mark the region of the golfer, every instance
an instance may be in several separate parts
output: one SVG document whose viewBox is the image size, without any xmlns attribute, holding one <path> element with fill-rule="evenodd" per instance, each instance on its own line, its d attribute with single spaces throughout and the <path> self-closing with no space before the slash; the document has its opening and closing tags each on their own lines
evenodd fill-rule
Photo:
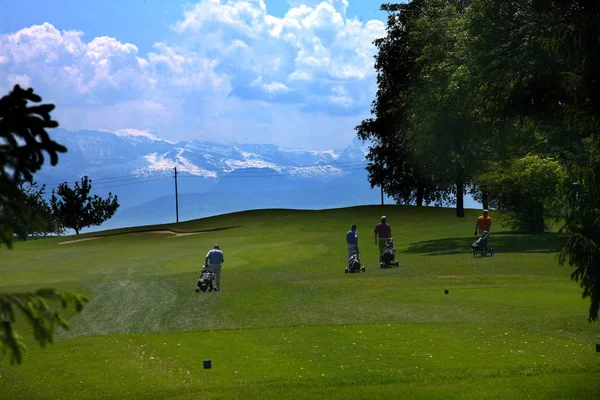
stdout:
<svg viewBox="0 0 600 400">
<path fill-rule="evenodd" d="M 490 217 L 487 215 L 489 214 L 487 209 L 484 209 L 482 215 L 483 216 L 479 216 L 476 222 L 475 232 L 475 236 L 479 235 L 478 234 L 478 229 L 480 235 L 484 233 L 484 232 L 488 232 L 489 233 L 491 229 L 492 221 Z"/>
<path fill-rule="evenodd" d="M 221 269 L 221 265 L 224 261 L 224 256 L 218 244 L 215 244 L 214 248 L 210 250 L 207 254 L 205 258 L 205 265 L 211 268 L 215 274 L 216 284 L 215 291 L 221 291 L 220 279 Z"/>
<path fill-rule="evenodd" d="M 374 230 L 375 236 L 375 244 L 379 244 L 379 258 L 381 263 L 381 255 L 386 243 L 388 239 L 392 237 L 392 232 L 391 227 L 386 221 L 386 216 L 381 216 L 381 223 L 377 224 Z"/>
<path fill-rule="evenodd" d="M 356 224 L 351 225 L 351 230 L 347 232 L 346 236 L 348 255 L 348 259 L 351 257 L 353 249 L 358 246 L 358 233 L 356 230 Z"/>
<path fill-rule="evenodd" d="M 476 221 L 475 234 L 477 237 L 479 229 L 479 236 L 482 236 L 485 232 L 489 233 L 491 229 L 492 221 L 488 214 L 488 210 L 484 209 L 481 217 L 480 215 Z M 482 241 L 481 245 L 483 248 L 482 255 L 485 256 L 487 251 L 488 245 L 488 239 L 487 237 Z"/>
</svg>

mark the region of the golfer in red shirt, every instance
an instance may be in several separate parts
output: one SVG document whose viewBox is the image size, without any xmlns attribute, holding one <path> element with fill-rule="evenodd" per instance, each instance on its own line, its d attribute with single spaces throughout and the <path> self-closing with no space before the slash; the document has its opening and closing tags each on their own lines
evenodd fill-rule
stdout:
<svg viewBox="0 0 600 400">
<path fill-rule="evenodd" d="M 375 244 L 378 244 L 380 261 L 381 261 L 381 254 L 386 243 L 388 239 L 392 237 L 392 233 L 390 225 L 386 223 L 386 217 L 382 215 L 381 219 L 381 223 L 377 224 L 374 230 L 375 236 Z"/>
</svg>

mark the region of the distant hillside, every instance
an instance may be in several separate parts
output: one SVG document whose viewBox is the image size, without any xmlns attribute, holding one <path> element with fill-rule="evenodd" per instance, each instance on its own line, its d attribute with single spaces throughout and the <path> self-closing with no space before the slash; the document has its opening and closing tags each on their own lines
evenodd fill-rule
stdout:
<svg viewBox="0 0 600 400">
<path fill-rule="evenodd" d="M 301 209 L 320 209 L 380 203 L 380 190 L 370 188 L 365 170 L 368 145 L 356 139 L 344 149 L 314 150 L 285 148 L 270 144 L 225 144 L 197 141 L 174 142 L 162 139 L 154 132 L 137 130 L 103 131 L 71 131 L 59 128 L 51 131 L 53 139 L 67 146 L 69 152 L 61 156 L 57 166 L 44 168 L 36 177 L 37 182 L 47 184 L 48 193 L 62 181 L 73 183 L 85 174 L 92 178 L 94 193 L 106 196 L 109 192 L 118 195 L 121 207 L 112 219 L 103 226 L 112 228 L 140 224 L 171 222 L 175 220 L 175 192 L 174 167 L 178 172 L 179 216 L 183 220 L 242 210 L 277 207 Z M 467 199 L 465 207 L 478 207 L 472 200 Z M 385 202 L 390 205 L 393 201 L 386 197 Z"/>
</svg>

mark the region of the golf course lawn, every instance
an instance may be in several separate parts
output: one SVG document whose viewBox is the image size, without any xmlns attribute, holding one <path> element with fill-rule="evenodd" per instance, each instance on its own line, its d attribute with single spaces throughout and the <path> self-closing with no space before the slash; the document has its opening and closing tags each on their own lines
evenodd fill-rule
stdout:
<svg viewBox="0 0 600 400">
<path fill-rule="evenodd" d="M 0 359 L 0 399 L 269 399 L 298 398 L 375 399 L 382 398 L 451 399 L 596 399 L 600 392 L 600 354 L 595 351 L 600 339 L 600 324 L 587 322 L 589 299 L 581 299 L 581 288 L 570 280 L 571 269 L 559 266 L 556 257 L 565 239 L 556 233 L 525 235 L 505 231 L 498 213 L 491 213 L 494 224 L 490 242 L 496 257 L 473 258 L 470 247 L 478 210 L 466 210 L 466 219 L 456 219 L 454 209 L 393 206 L 365 206 L 321 211 L 266 210 L 242 212 L 170 225 L 134 228 L 16 243 L 13 250 L 0 249 L 0 292 L 29 291 L 44 287 L 83 293 L 92 298 L 81 314 L 70 315 L 68 332 L 58 328 L 55 343 L 43 349 L 36 345 L 27 325 L 17 326 L 30 345 L 22 365 L 11 365 L 7 355 Z M 205 254 L 217 242 L 225 254 L 221 293 L 194 293 Z M 383 214 L 393 228 L 399 268 L 379 269 L 373 228 Z M 346 257 L 345 233 L 353 222 L 358 225 L 360 253 L 367 272 L 345 275 Z M 203 360 L 211 360 L 211 369 L 204 369 Z M 199 234 L 179 236 L 165 231 Z M 93 240 L 58 244 L 84 238 Z"/>
</svg>

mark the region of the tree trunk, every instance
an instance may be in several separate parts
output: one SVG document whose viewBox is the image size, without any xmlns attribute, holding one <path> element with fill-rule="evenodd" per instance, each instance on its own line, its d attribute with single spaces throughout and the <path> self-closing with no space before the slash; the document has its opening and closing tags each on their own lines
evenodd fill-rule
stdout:
<svg viewBox="0 0 600 400">
<path fill-rule="evenodd" d="M 486 190 L 482 190 L 481 193 L 482 203 L 483 209 L 488 209 L 489 207 L 489 192 Z"/>
<path fill-rule="evenodd" d="M 77 236 L 79 233 L 79 229 L 78 228 L 74 228 L 76 233 Z"/>
<path fill-rule="evenodd" d="M 457 166 L 456 185 L 456 216 L 459 218 L 464 218 L 464 172 L 461 166 Z"/>
<path fill-rule="evenodd" d="M 422 207 L 423 203 L 424 193 L 424 185 L 420 184 L 417 185 L 416 198 L 416 206 L 418 207 Z"/>
<path fill-rule="evenodd" d="M 529 232 L 535 234 L 539 234 L 544 233 L 545 229 L 544 207 L 542 203 L 538 202 L 534 202 L 531 212 L 531 220 L 529 228 Z"/>
</svg>

